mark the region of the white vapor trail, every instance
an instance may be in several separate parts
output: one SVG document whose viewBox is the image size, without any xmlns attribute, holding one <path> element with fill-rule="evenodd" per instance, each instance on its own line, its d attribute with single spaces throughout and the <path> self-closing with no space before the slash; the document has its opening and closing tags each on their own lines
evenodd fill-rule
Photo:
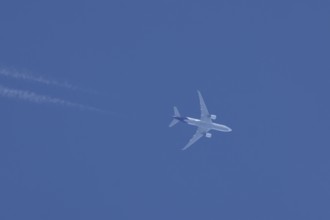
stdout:
<svg viewBox="0 0 330 220">
<path fill-rule="evenodd" d="M 89 91 L 82 89 L 78 88 L 78 87 L 66 82 L 61 82 L 54 80 L 48 79 L 38 76 L 33 76 L 29 74 L 16 71 L 10 71 L 4 68 L 1 68 L 0 71 L 0 75 L 16 79 L 22 80 L 39 83 L 46 85 L 57 86 L 55 87 L 60 87 L 72 90 L 77 90 L 95 93 L 96 92 Z"/>
<path fill-rule="evenodd" d="M 52 97 L 38 94 L 36 93 L 24 90 L 20 90 L 8 88 L 4 86 L 0 85 L 0 96 L 6 97 L 9 98 L 14 98 L 19 99 L 30 102 L 39 103 L 46 103 L 65 106 L 70 107 L 78 108 L 82 110 L 87 110 L 106 113 L 104 111 L 97 108 L 76 103 L 57 98 Z"/>
</svg>

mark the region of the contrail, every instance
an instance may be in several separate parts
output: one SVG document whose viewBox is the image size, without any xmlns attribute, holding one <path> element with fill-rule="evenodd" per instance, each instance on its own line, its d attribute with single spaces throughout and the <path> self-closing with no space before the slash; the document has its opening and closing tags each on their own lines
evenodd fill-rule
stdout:
<svg viewBox="0 0 330 220">
<path fill-rule="evenodd" d="M 72 90 L 77 90 L 92 93 L 97 93 L 94 91 L 89 90 L 85 89 L 82 89 L 78 87 L 67 82 L 60 82 L 55 80 L 49 79 L 44 78 L 39 76 L 34 76 L 29 74 L 16 71 L 10 71 L 4 68 L 1 68 L 0 71 L 0 75 L 16 79 L 22 80 L 39 83 L 41 84 L 64 88 Z"/>
<path fill-rule="evenodd" d="M 78 108 L 82 110 L 86 110 L 99 112 L 106 113 L 106 112 L 100 109 L 93 107 L 80 104 L 68 101 L 61 99 L 43 95 L 37 94 L 36 93 L 24 90 L 20 90 L 8 88 L 4 86 L 0 85 L 0 96 L 1 96 L 9 98 L 14 98 L 30 102 L 39 103 L 46 103 L 65 106 L 70 107 Z"/>
</svg>

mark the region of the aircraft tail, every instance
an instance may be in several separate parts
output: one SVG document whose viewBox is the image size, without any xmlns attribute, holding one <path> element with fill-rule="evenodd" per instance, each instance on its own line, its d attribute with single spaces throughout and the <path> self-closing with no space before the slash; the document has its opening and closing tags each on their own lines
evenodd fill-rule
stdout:
<svg viewBox="0 0 330 220">
<path fill-rule="evenodd" d="M 180 121 L 174 117 L 181 117 L 181 116 L 176 106 L 174 106 L 174 114 L 173 119 L 169 125 L 169 127 L 171 127 L 178 123 Z"/>
</svg>

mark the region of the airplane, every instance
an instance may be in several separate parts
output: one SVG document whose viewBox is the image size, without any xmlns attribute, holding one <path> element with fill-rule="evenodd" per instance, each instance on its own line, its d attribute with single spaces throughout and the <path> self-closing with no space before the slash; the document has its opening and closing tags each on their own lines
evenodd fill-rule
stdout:
<svg viewBox="0 0 330 220">
<path fill-rule="evenodd" d="M 233 130 L 232 129 L 225 125 L 220 124 L 212 122 L 218 117 L 215 115 L 209 114 L 209 112 L 206 106 L 203 98 L 199 90 L 198 93 L 200 103 L 201 115 L 200 119 L 197 119 L 189 117 L 182 117 L 179 112 L 177 107 L 175 105 L 174 108 L 174 114 L 173 119 L 169 125 L 169 127 L 173 127 L 175 125 L 179 122 L 182 122 L 193 126 L 197 126 L 197 131 L 182 150 L 186 150 L 188 148 L 198 140 L 205 135 L 205 137 L 210 138 L 212 137 L 212 134 L 208 131 L 215 130 L 223 132 L 230 132 Z"/>
</svg>

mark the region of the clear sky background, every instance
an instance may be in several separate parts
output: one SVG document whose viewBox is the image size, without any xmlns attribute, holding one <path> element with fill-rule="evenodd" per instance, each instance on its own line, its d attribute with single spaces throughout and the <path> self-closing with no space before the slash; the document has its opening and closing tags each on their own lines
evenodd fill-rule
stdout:
<svg viewBox="0 0 330 220">
<path fill-rule="evenodd" d="M 210 1 L 155 0 L 127 1 L 86 0 L 44 1 L 1 0 L 0 5 L 0 67 L 4 70 L 60 82 L 67 82 L 77 86 L 79 90 L 0 75 L 1 96 L 0 101 L 0 220 L 117 219 L 168 219 L 285 220 L 330 219 L 330 101 L 330 2 L 319 0 L 244 1 L 240 0 Z M 218 115 L 217 122 L 225 124 L 234 130 L 230 133 L 213 132 L 212 139 L 203 138 L 186 151 L 180 151 L 194 133 L 195 128 L 182 124 L 168 128 L 175 104 L 183 115 L 198 117 L 200 113 L 196 89 L 201 90 L 210 112 Z M 9 96 L 8 90 L 14 92 L 19 90 L 84 105 L 84 109 L 59 103 L 38 103 Z M 87 106 L 104 109 L 107 113 L 88 110 Z"/>
</svg>

